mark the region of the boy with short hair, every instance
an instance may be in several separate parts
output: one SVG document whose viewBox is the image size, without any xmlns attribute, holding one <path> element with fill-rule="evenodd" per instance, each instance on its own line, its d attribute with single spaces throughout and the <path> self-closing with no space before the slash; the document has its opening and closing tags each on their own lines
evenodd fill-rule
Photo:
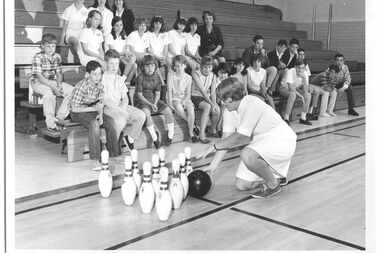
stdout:
<svg viewBox="0 0 380 253">
<path fill-rule="evenodd" d="M 47 127 L 50 130 L 58 130 L 56 122 L 65 119 L 69 112 L 69 107 L 70 96 L 73 89 L 72 85 L 62 82 L 63 76 L 62 78 L 61 65 L 62 61 L 60 55 L 54 51 L 56 51 L 57 37 L 52 34 L 43 34 L 41 42 L 41 52 L 37 53 L 33 58 L 32 65 L 32 73 L 31 86 L 34 92 L 42 95 L 43 101 L 43 110 Z M 56 101 L 56 96 L 64 98 L 62 103 L 57 113 L 55 117 Z"/>
<path fill-rule="evenodd" d="M 110 49 L 105 53 L 106 70 L 103 75 L 102 79 L 102 83 L 104 91 L 104 114 L 108 116 L 113 120 L 113 124 L 116 132 L 116 138 L 110 146 L 114 149 L 112 153 L 120 153 L 120 145 L 117 144 L 121 133 L 123 132 L 126 141 L 130 150 L 134 149 L 134 141 L 140 136 L 142 128 L 146 118 L 144 112 L 132 106 L 128 105 L 129 100 L 128 97 L 128 89 L 125 84 L 126 77 L 118 75 L 118 72 L 120 60 L 120 55 L 116 50 Z"/>
<path fill-rule="evenodd" d="M 268 94 L 272 96 L 273 92 L 277 91 L 277 86 L 278 80 L 281 80 L 283 76 L 286 67 L 285 63 L 283 63 L 281 59 L 288 45 L 286 40 L 282 39 L 279 39 L 277 43 L 276 48 L 268 53 L 268 66 L 269 64 L 268 70 L 270 69 L 275 75 L 272 81 L 267 80 Z"/>
<path fill-rule="evenodd" d="M 303 104 L 303 109 L 299 123 L 307 125 L 311 125 L 312 124 L 306 117 L 308 110 L 310 104 L 311 96 L 309 92 L 309 85 L 308 80 L 305 75 L 305 65 L 302 60 L 298 59 L 295 63 L 295 67 L 290 69 L 286 70 L 283 80 L 281 80 L 279 91 L 281 96 L 287 98 L 287 102 L 284 114 L 283 113 L 283 118 L 289 125 L 289 118 L 295 101 L 297 96 L 301 97 Z"/>
<path fill-rule="evenodd" d="M 298 40 L 294 38 L 293 37 L 290 41 L 289 39 L 289 44 L 288 49 L 286 49 L 281 58 L 281 61 L 286 64 L 286 68 L 290 69 L 294 67 L 297 60 L 299 44 L 300 44 Z"/>
<path fill-rule="evenodd" d="M 348 114 L 354 116 L 358 116 L 359 114 L 354 110 L 355 104 L 352 88 L 351 83 L 351 78 L 348 66 L 345 63 L 344 55 L 339 53 L 334 56 L 336 66 L 337 64 L 340 70 L 337 74 L 337 85 L 336 87 L 339 93 L 344 91 L 346 92 L 348 107 Z"/>
<path fill-rule="evenodd" d="M 102 68 L 99 62 L 91 60 L 87 64 L 85 78 L 76 85 L 73 91 L 71 102 L 71 112 L 70 114 L 73 122 L 79 122 L 85 127 L 89 129 L 89 139 L 90 159 L 99 161 L 101 149 L 100 144 L 100 127 L 103 123 L 103 97 L 104 95 L 101 81 L 102 77 Z"/>
</svg>

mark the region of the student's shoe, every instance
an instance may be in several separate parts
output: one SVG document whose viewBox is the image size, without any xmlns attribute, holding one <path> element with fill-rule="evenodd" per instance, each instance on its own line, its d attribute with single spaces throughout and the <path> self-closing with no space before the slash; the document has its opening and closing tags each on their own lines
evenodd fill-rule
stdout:
<svg viewBox="0 0 380 253">
<path fill-rule="evenodd" d="M 170 146 L 172 143 L 172 139 L 171 138 L 167 138 L 166 142 L 166 146 Z"/>
<path fill-rule="evenodd" d="M 134 149 L 134 143 L 130 143 L 127 136 L 124 136 L 124 137 L 129 149 L 132 150 Z"/>
<path fill-rule="evenodd" d="M 314 121 L 318 120 L 318 115 L 316 114 L 309 113 L 306 115 L 306 119 L 309 120 Z"/>
<path fill-rule="evenodd" d="M 196 126 L 194 126 L 193 131 L 194 135 L 198 136 L 200 133 L 200 131 L 198 127 Z"/>
<path fill-rule="evenodd" d="M 199 139 L 199 140 L 202 144 L 206 144 L 210 143 L 210 140 L 208 139 Z"/>
<path fill-rule="evenodd" d="M 299 123 L 301 124 L 308 125 L 312 125 L 312 123 L 311 122 L 307 120 L 299 119 Z"/>
<path fill-rule="evenodd" d="M 199 138 L 197 136 L 193 136 L 190 138 L 192 143 L 195 143 L 199 141 Z"/>
<path fill-rule="evenodd" d="M 319 117 L 327 117 L 328 118 L 332 116 L 328 113 L 323 113 L 319 115 L 321 116 Z"/>
<path fill-rule="evenodd" d="M 269 198 L 281 192 L 281 185 L 279 184 L 274 188 L 272 189 L 265 185 L 264 189 L 262 191 L 258 191 L 252 194 L 251 193 L 251 197 L 259 199 Z"/>
<path fill-rule="evenodd" d="M 278 181 L 281 186 L 284 186 L 288 184 L 288 181 L 286 177 L 281 177 L 277 178 Z"/>
<path fill-rule="evenodd" d="M 333 112 L 328 112 L 326 113 L 333 117 L 338 116 Z"/>
<path fill-rule="evenodd" d="M 348 112 L 349 115 L 355 116 L 359 116 L 359 114 L 353 109 L 349 109 Z"/>
</svg>

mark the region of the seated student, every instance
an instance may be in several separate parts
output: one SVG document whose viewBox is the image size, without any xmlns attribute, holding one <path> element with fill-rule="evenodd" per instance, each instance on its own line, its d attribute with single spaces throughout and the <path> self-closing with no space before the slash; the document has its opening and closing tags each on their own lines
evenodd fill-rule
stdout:
<svg viewBox="0 0 380 253">
<path fill-rule="evenodd" d="M 218 79 L 217 86 L 224 80 L 227 78 L 228 78 L 230 71 L 229 65 L 227 63 L 223 62 L 220 62 L 216 68 L 215 67 L 214 73 L 217 75 Z"/>
<path fill-rule="evenodd" d="M 86 66 L 86 73 L 85 78 L 76 85 L 73 91 L 71 102 L 71 118 L 73 122 L 79 122 L 85 127 L 89 129 L 89 133 L 88 137 L 89 139 L 90 159 L 98 161 L 100 160 L 101 147 L 100 142 L 100 127 L 103 123 L 103 88 L 101 83 L 102 75 L 102 68 L 99 62 L 95 61 L 89 61 Z"/>
<path fill-rule="evenodd" d="M 188 19 L 187 24 L 185 29 L 186 35 L 186 42 L 185 53 L 187 57 L 187 60 L 192 70 L 198 69 L 200 65 L 201 58 L 199 54 L 200 39 L 200 35 L 197 32 L 198 24 L 198 20 L 194 17 L 192 17 Z"/>
<path fill-rule="evenodd" d="M 318 93 L 322 95 L 320 111 L 319 115 L 323 117 L 336 116 L 334 112 L 333 113 L 334 109 L 337 96 L 337 91 L 335 87 L 336 85 L 337 75 L 339 72 L 339 68 L 336 64 L 332 64 L 326 71 L 320 73 L 313 77 L 310 81 L 310 87 L 313 93 L 317 95 L 313 95 L 313 105 L 310 110 L 314 110 L 317 106 L 318 100 Z"/>
<path fill-rule="evenodd" d="M 116 50 L 110 49 L 105 53 L 106 69 L 103 75 L 102 82 L 104 93 L 104 114 L 109 116 L 113 120 L 117 138 L 111 146 L 115 148 L 113 153 L 120 153 L 120 145 L 118 145 L 118 140 L 122 131 L 130 150 L 134 149 L 134 141 L 139 137 L 146 118 L 144 112 L 132 106 L 128 105 L 128 96 L 127 94 L 128 90 L 125 84 L 125 77 L 118 75 L 119 62 L 120 56 Z"/>
<path fill-rule="evenodd" d="M 102 17 L 101 23 L 102 31 L 104 38 L 110 34 L 112 28 L 111 24 L 113 17 L 114 16 L 112 11 L 108 2 L 108 0 L 94 0 L 94 4 L 89 8 L 89 11 L 94 10 L 98 10 Z"/>
<path fill-rule="evenodd" d="M 264 48 L 264 37 L 261 35 L 255 35 L 253 38 L 253 42 L 252 46 L 246 49 L 245 50 L 242 55 L 242 59 L 243 59 L 246 66 L 252 65 L 251 64 L 253 59 L 252 59 L 254 55 L 258 55 L 262 56 L 261 67 L 265 69 L 267 77 L 266 78 L 266 82 L 265 86 L 270 87 L 269 90 L 269 95 L 272 95 L 272 91 L 271 87 L 273 86 L 273 82 L 276 81 L 277 69 L 275 66 L 269 64 L 269 58 L 268 58 L 266 50 Z"/>
<path fill-rule="evenodd" d="M 354 110 L 355 104 L 352 88 L 351 83 L 351 79 L 350 72 L 348 67 L 345 63 L 344 57 L 341 53 L 337 53 L 334 58 L 335 60 L 335 64 L 338 65 L 338 66 L 340 70 L 337 74 L 337 86 L 336 86 L 338 93 L 343 91 L 346 93 L 348 106 L 348 114 L 354 116 L 358 116 L 359 114 Z"/>
<path fill-rule="evenodd" d="M 247 68 L 243 59 L 241 58 L 237 58 L 234 62 L 231 70 L 230 77 L 233 77 L 237 78 L 240 83 L 242 83 L 246 94 L 248 93 L 247 86 L 248 81 Z"/>
<path fill-rule="evenodd" d="M 201 70 L 197 70 L 192 73 L 193 82 L 192 87 L 192 95 L 191 99 L 196 109 L 200 109 L 202 111 L 200 123 L 200 129 L 199 133 L 200 141 L 204 144 L 208 143 L 211 141 L 206 138 L 206 133 L 205 133 L 210 114 L 211 112 L 211 130 L 210 137 L 218 137 L 217 130 L 217 125 L 220 119 L 220 109 L 216 101 L 216 87 L 218 80 L 217 76 L 212 72 L 214 62 L 213 58 L 209 56 L 202 57 L 200 69 Z"/>
<path fill-rule="evenodd" d="M 136 80 L 136 88 L 134 96 L 134 105 L 138 108 L 144 111 L 146 118 L 146 125 L 149 132 L 152 138 L 154 145 L 157 149 L 160 147 L 160 142 L 158 138 L 158 133 L 155 128 L 151 115 L 152 112 L 156 113 L 159 112 L 164 115 L 167 126 L 167 137 L 166 144 L 167 146 L 171 144 L 173 139 L 174 133 L 174 120 L 173 115 L 171 110 L 160 98 L 161 89 L 162 81 L 157 72 L 158 68 L 158 64 L 154 56 L 150 55 L 147 55 L 142 58 L 141 73 Z"/>
<path fill-rule="evenodd" d="M 134 14 L 132 10 L 128 8 L 127 4 L 127 0 L 115 0 L 114 3 L 112 10 L 115 18 L 116 16 L 121 18 L 123 22 L 123 30 L 127 36 L 133 31 L 135 19 Z"/>
<path fill-rule="evenodd" d="M 62 82 L 61 63 L 62 61 L 60 55 L 55 52 L 56 50 L 57 38 L 52 34 L 43 34 L 41 42 L 41 51 L 34 56 L 32 62 L 32 75 L 31 86 L 34 92 L 42 95 L 43 101 L 43 110 L 46 124 L 48 129 L 53 130 L 57 130 L 56 122 L 65 119 L 69 112 L 69 106 L 70 96 L 73 89 L 72 85 Z M 63 101 L 57 113 L 57 117 L 55 117 L 56 107 L 56 96 L 64 97 Z"/>
<path fill-rule="evenodd" d="M 74 63 L 80 63 L 78 55 L 79 43 L 79 38 L 81 31 L 85 26 L 85 24 L 88 14 L 88 9 L 84 5 L 84 0 L 74 0 L 72 4 L 65 9 L 62 16 L 63 22 L 63 26 L 60 44 L 65 44 L 69 45 L 71 51 L 74 57 Z"/>
<path fill-rule="evenodd" d="M 193 143 L 198 142 L 198 138 L 193 133 L 195 117 L 194 107 L 191 98 L 191 93 L 192 77 L 185 72 L 186 64 L 186 59 L 183 55 L 178 55 L 173 58 L 172 65 L 172 71 L 169 71 L 167 84 L 168 88 L 168 103 L 169 107 L 173 108 L 176 113 L 183 119 L 187 122 L 188 127 L 188 131 L 190 139 Z"/>
<path fill-rule="evenodd" d="M 262 60 L 262 56 L 258 54 L 254 55 L 253 55 L 251 64 L 250 65 L 247 69 L 247 88 L 248 94 L 258 95 L 259 96 L 263 99 L 271 106 L 275 109 L 273 98 L 267 93 L 266 80 L 267 77 L 266 72 L 261 66 Z"/>
<path fill-rule="evenodd" d="M 147 32 L 146 34 L 148 22 L 147 20 L 142 18 L 138 18 L 135 23 L 135 28 L 136 30 L 130 33 L 127 39 L 127 41 L 128 51 L 132 52 L 135 56 L 138 62 L 140 62 L 147 53 L 148 52 L 149 42 L 149 35 Z"/>
<path fill-rule="evenodd" d="M 286 65 L 287 64 L 283 63 L 281 59 L 283 54 L 287 48 L 287 41 L 282 39 L 278 40 L 278 41 L 275 49 L 271 51 L 267 54 L 268 60 L 268 65 L 276 68 L 277 73 L 274 79 L 270 88 L 268 88 L 268 94 L 272 95 L 272 93 L 277 91 L 277 86 L 278 80 L 282 80 L 285 71 Z M 269 84 L 268 81 L 267 84 Z"/>
<path fill-rule="evenodd" d="M 281 61 L 284 63 L 285 63 L 287 69 L 290 69 L 295 67 L 295 64 L 297 60 L 298 54 L 299 42 L 297 39 L 293 38 L 289 40 L 289 44 L 287 49 L 286 49 L 281 57 Z"/>
<path fill-rule="evenodd" d="M 102 45 L 103 41 L 104 41 L 102 32 L 100 30 L 102 17 L 99 11 L 95 10 L 91 10 L 88 15 L 86 22 L 86 27 L 82 30 L 79 38 L 80 44 L 78 53 L 82 66 L 86 66 L 89 61 L 98 61 L 104 67 L 104 53 Z"/>
<path fill-rule="evenodd" d="M 185 35 L 184 30 L 186 26 L 186 19 L 182 18 L 178 18 L 173 25 L 173 29 L 168 32 L 168 55 L 167 62 L 168 60 L 168 65 L 171 65 L 171 62 L 173 58 L 177 55 L 185 55 L 186 38 Z"/>
<path fill-rule="evenodd" d="M 281 82 L 279 90 L 280 95 L 287 98 L 287 102 L 285 110 L 283 115 L 283 119 L 289 124 L 289 118 L 295 101 L 297 96 L 301 97 L 303 104 L 303 110 L 301 113 L 301 117 L 299 121 L 301 124 L 310 125 L 312 124 L 306 117 L 309 108 L 311 97 L 309 90 L 309 85 L 308 80 L 305 75 L 305 65 L 303 61 L 298 59 L 295 63 L 295 67 L 287 70 Z"/>
<path fill-rule="evenodd" d="M 115 16 L 112 20 L 112 29 L 110 34 L 106 38 L 104 46 L 106 52 L 110 49 L 116 50 L 120 56 L 120 69 L 122 74 L 125 75 L 126 79 L 125 81 L 128 86 L 132 79 L 136 74 L 137 69 L 137 65 L 135 62 L 136 58 L 133 54 L 127 51 L 126 38 L 127 38 L 123 29 L 123 23 L 120 17 Z"/>
</svg>

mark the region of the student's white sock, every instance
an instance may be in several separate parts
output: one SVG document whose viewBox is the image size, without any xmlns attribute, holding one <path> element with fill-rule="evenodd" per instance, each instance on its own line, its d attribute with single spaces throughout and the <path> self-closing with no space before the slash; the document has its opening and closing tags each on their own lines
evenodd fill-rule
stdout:
<svg viewBox="0 0 380 253">
<path fill-rule="evenodd" d="M 134 139 L 132 138 L 128 135 L 128 139 L 129 143 L 134 143 Z"/>
<path fill-rule="evenodd" d="M 289 120 L 289 115 L 288 114 L 284 114 L 283 118 L 286 120 Z"/>
<path fill-rule="evenodd" d="M 168 138 L 173 139 L 174 133 L 174 123 L 169 123 L 167 124 L 168 128 Z"/>
<path fill-rule="evenodd" d="M 306 120 L 306 113 L 305 112 L 301 112 L 301 118 L 302 120 Z"/>
<path fill-rule="evenodd" d="M 153 140 L 154 141 L 158 140 L 156 139 L 158 138 L 154 128 L 154 125 L 150 125 L 152 126 L 147 126 L 147 128 Z"/>
</svg>

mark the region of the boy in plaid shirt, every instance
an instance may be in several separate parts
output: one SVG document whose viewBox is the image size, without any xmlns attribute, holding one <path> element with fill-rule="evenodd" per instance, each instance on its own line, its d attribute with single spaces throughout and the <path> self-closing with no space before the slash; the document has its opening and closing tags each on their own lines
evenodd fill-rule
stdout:
<svg viewBox="0 0 380 253">
<path fill-rule="evenodd" d="M 51 130 L 57 130 L 56 122 L 59 120 L 64 120 L 69 112 L 69 100 L 73 89 L 72 85 L 62 82 L 61 63 L 62 61 L 60 55 L 55 52 L 56 49 L 57 39 L 54 34 L 45 34 L 42 36 L 41 47 L 42 50 L 33 57 L 32 66 L 32 73 L 31 86 L 34 92 L 42 95 L 43 101 L 43 109 L 47 128 Z M 57 96 L 64 98 L 62 103 L 57 113 L 57 117 L 55 117 L 56 101 Z"/>
<path fill-rule="evenodd" d="M 73 122 L 79 122 L 85 127 L 89 129 L 89 139 L 90 159 L 95 160 L 99 160 L 101 151 L 100 140 L 100 127 L 103 123 L 103 89 L 101 81 L 102 79 L 102 69 L 100 64 L 96 61 L 89 61 L 86 66 L 86 73 L 85 78 L 76 85 L 73 92 L 71 100 L 71 117 Z"/>
</svg>

